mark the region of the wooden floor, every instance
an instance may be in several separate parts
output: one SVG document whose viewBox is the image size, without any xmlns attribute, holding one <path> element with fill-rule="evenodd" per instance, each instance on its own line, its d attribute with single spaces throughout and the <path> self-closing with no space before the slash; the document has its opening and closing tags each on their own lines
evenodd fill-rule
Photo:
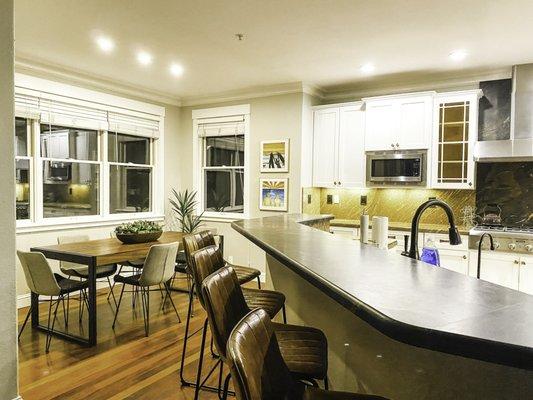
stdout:
<svg viewBox="0 0 533 400">
<path fill-rule="evenodd" d="M 26 400 L 75 399 L 107 400 L 116 399 L 193 399 L 194 389 L 180 386 L 179 371 L 188 301 L 186 294 L 173 292 L 172 296 L 183 322 L 178 324 L 177 318 L 169 302 L 163 311 L 159 292 L 152 292 L 150 298 L 150 336 L 145 338 L 143 320 L 139 302 L 134 312 L 130 294 L 125 293 L 119 312 L 118 321 L 114 332 L 111 327 L 114 314 L 114 302 L 107 302 L 107 290 L 100 290 L 98 297 L 98 345 L 90 349 L 53 337 L 49 354 L 45 354 L 45 333 L 33 331 L 29 323 L 21 337 L 19 344 L 19 368 L 21 396 Z M 189 340 L 186 357 L 185 376 L 191 381 L 195 376 L 201 337 L 199 333 Z M 198 330 L 202 325 L 206 314 L 196 302 L 195 315 L 191 321 L 191 330 Z M 71 301 L 69 330 L 78 329 L 78 315 L 77 302 Z M 47 304 L 41 304 L 41 320 L 45 325 L 48 308 Z M 208 400 L 218 398 L 214 393 L 202 392 L 199 398 Z M 63 313 L 58 311 L 58 329 L 64 329 Z M 214 361 L 209 353 L 205 358 L 204 365 L 212 365 Z M 23 321 L 28 309 L 20 309 L 19 321 Z M 211 384 L 215 385 L 218 377 L 215 372 Z M 87 320 L 84 315 L 83 322 L 86 330 Z"/>
</svg>

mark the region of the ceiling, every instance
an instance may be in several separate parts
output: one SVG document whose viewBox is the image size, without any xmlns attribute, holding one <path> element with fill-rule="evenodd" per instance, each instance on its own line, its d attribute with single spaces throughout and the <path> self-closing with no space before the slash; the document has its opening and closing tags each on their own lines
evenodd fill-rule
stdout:
<svg viewBox="0 0 533 400">
<path fill-rule="evenodd" d="M 329 91 L 408 81 L 474 73 L 533 61 L 533 0 L 438 0 L 365 0 L 268 0 L 185 1 L 179 0 L 17 0 L 15 4 L 16 40 L 15 44 L 17 59 L 49 66 L 97 79 L 159 93 L 178 99 L 184 99 L 249 88 L 295 82 L 302 82 Z M 115 52 L 103 54 L 93 42 L 97 34 L 106 34 L 116 41 Z M 134 56 L 137 50 L 149 51 L 154 57 L 153 65 L 141 67 Z M 452 62 L 448 56 L 453 49 L 466 49 L 470 55 L 462 62 Z M 186 69 L 182 77 L 173 77 L 168 71 L 170 62 L 179 62 Z M 363 74 L 359 68 L 366 63 L 373 63 L 377 69 L 370 75 Z M 236 40 L 234 33 L 245 33 L 244 41 Z"/>
</svg>

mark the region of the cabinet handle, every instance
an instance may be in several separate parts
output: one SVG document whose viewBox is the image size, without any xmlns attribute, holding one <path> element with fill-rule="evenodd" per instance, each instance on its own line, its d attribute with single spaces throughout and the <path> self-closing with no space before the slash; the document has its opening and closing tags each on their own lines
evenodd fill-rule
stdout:
<svg viewBox="0 0 533 400">
<path fill-rule="evenodd" d="M 467 256 L 465 255 L 462 256 L 463 259 L 467 259 Z"/>
<path fill-rule="evenodd" d="M 469 182 L 468 185 L 471 186 L 472 186 L 472 182 Z"/>
<path fill-rule="evenodd" d="M 396 143 L 396 147 L 399 148 L 399 143 Z"/>
<path fill-rule="evenodd" d="M 391 147 L 394 148 L 395 147 L 393 143 L 391 143 Z"/>
<path fill-rule="evenodd" d="M 514 260 L 514 264 L 519 264 L 519 261 L 518 260 Z"/>
<path fill-rule="evenodd" d="M 526 262 L 525 261 L 521 261 L 521 265 L 526 265 Z"/>
</svg>

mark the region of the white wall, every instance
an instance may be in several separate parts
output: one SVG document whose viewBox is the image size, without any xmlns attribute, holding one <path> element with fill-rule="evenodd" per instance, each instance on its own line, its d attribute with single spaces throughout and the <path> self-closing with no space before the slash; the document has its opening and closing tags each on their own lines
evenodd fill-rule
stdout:
<svg viewBox="0 0 533 400">
<path fill-rule="evenodd" d="M 1 138 L 0 171 L 0 181 L 5 183 L 0 193 L 0 219 L 2 228 L 0 232 L 0 258 L 2 262 L 2 275 L 0 281 L 0 399 L 13 399 L 17 397 L 18 387 L 17 362 L 17 344 L 16 335 L 17 329 L 15 295 L 15 244 L 14 171 L 14 142 L 13 138 L 14 126 L 14 75 L 13 4 L 13 0 L 1 0 L 0 5 L 0 131 Z"/>
</svg>

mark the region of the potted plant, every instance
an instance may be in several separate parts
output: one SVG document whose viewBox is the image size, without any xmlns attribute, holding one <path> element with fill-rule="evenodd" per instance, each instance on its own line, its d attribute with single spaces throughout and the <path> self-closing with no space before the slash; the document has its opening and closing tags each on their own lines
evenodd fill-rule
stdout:
<svg viewBox="0 0 533 400">
<path fill-rule="evenodd" d="M 154 221 L 143 220 L 140 220 L 129 223 L 125 223 L 120 225 L 115 228 L 115 232 L 117 239 L 126 244 L 141 243 L 156 241 L 162 234 L 162 226 L 158 223 Z"/>
<path fill-rule="evenodd" d="M 172 189 L 172 196 L 169 200 L 173 210 L 176 215 L 176 218 L 180 226 L 181 232 L 189 234 L 195 232 L 200 226 L 203 213 L 196 215 L 195 212 L 198 202 L 196 200 L 196 192 L 187 190 L 183 192 L 178 192 L 174 189 Z"/>
</svg>

